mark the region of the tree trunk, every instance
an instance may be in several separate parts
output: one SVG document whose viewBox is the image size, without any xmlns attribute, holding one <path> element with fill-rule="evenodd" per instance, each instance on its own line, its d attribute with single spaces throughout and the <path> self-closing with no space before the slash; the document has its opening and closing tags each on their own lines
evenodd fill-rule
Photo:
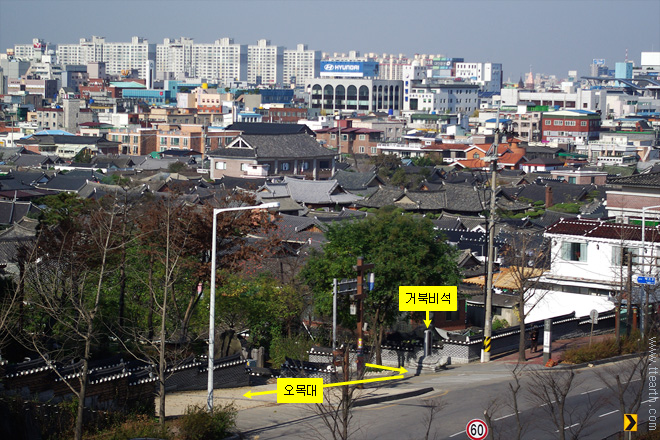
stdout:
<svg viewBox="0 0 660 440">
<path fill-rule="evenodd" d="M 118 314 L 118 320 L 119 330 L 122 334 L 125 324 L 125 303 L 126 281 L 126 273 L 125 268 L 126 256 L 126 252 L 125 247 L 122 247 L 121 256 L 120 270 L 119 285 L 119 294 L 118 305 L 119 309 Z"/>
<path fill-rule="evenodd" d="M 524 316 L 522 312 L 520 312 L 519 327 L 519 343 L 518 358 L 518 362 L 526 362 L 526 357 L 525 353 L 526 347 L 525 323 Z M 524 306 L 518 306 L 523 307 Z"/>
<path fill-rule="evenodd" d="M 80 390 L 78 394 L 78 400 L 76 420 L 75 424 L 74 435 L 74 440 L 83 440 L 83 434 L 84 410 L 86 395 L 86 391 L 88 375 L 88 361 L 90 346 L 90 338 L 88 338 L 85 344 L 85 355 L 83 359 L 83 367 L 80 382 Z"/>
<path fill-rule="evenodd" d="M 148 273 L 148 282 L 149 302 L 147 320 L 148 337 L 147 338 L 150 343 L 153 339 L 154 333 L 154 329 L 153 320 L 155 301 L 154 301 L 153 278 L 153 269 L 154 259 L 153 255 L 150 256 Z"/>
</svg>

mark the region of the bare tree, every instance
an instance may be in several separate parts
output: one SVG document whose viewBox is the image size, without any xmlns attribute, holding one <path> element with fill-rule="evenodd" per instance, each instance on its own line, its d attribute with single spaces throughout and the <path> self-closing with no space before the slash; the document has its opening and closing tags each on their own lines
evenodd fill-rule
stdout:
<svg viewBox="0 0 660 440">
<path fill-rule="evenodd" d="M 526 346 L 526 319 L 547 293 L 547 290 L 539 289 L 539 281 L 545 269 L 550 265 L 550 253 L 547 240 L 538 234 L 531 231 L 522 231 L 511 235 L 512 241 L 503 253 L 507 267 L 508 273 L 511 277 L 512 287 L 518 296 L 519 338 L 518 362 L 526 362 L 525 352 Z"/>
<path fill-rule="evenodd" d="M 439 397 L 435 398 L 426 400 L 423 406 L 426 410 L 423 419 L 424 425 L 426 426 L 426 430 L 424 440 L 434 439 L 433 440 L 438 438 L 437 433 L 434 433 L 433 437 L 430 436 L 433 425 L 439 414 L 446 406 L 448 404 Z"/>
<path fill-rule="evenodd" d="M 92 345 L 98 335 L 102 295 L 111 269 L 108 264 L 109 257 L 122 246 L 116 239 L 116 224 L 118 208 L 112 199 L 105 199 L 90 209 L 79 213 L 71 223 L 44 229 L 34 249 L 46 249 L 46 254 L 36 255 L 35 251 L 30 262 L 26 279 L 26 298 L 31 309 L 31 327 L 21 334 L 22 340 L 50 365 L 59 358 L 80 357 L 79 363 L 75 364 L 70 375 L 62 375 L 57 368 L 52 369 L 68 387 L 78 400 L 74 434 L 76 440 L 83 439 L 83 420 L 89 372 L 89 364 L 92 354 Z"/>
<path fill-rule="evenodd" d="M 511 371 L 512 377 L 512 381 L 508 383 L 508 392 L 489 401 L 484 412 L 484 418 L 487 424 L 490 428 L 490 439 L 512 439 L 521 440 L 528 428 L 528 424 L 524 422 L 521 416 L 521 409 L 522 397 L 524 389 L 521 381 L 525 368 L 525 364 L 516 364 Z M 516 421 L 515 425 L 507 423 L 505 426 L 495 427 L 493 422 L 497 421 L 496 417 L 504 408 L 512 411 Z"/>
<path fill-rule="evenodd" d="M 641 352 L 636 357 L 624 361 L 613 364 L 596 373 L 599 378 L 608 389 L 615 395 L 620 410 L 622 414 L 636 414 L 640 408 L 644 392 L 644 388 L 648 375 L 648 368 L 650 364 L 650 359 L 647 353 Z"/>
<path fill-rule="evenodd" d="M 559 370 L 534 370 L 530 372 L 530 382 L 528 386 L 529 400 L 547 414 L 560 440 L 577 440 L 583 437 L 587 429 L 595 422 L 594 417 L 606 402 L 600 398 L 592 399 L 591 394 L 586 394 L 589 404 L 577 406 L 568 406 L 567 401 L 569 393 L 579 386 L 580 382 L 576 376 L 576 371 L 572 368 Z"/>
</svg>

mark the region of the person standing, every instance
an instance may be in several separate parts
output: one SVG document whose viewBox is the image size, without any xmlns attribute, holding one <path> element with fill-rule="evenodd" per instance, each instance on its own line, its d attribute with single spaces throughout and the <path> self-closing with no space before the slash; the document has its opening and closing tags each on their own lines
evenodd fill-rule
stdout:
<svg viewBox="0 0 660 440">
<path fill-rule="evenodd" d="M 532 352 L 536 352 L 537 350 L 539 333 L 537 328 L 535 326 L 532 330 L 530 340 L 531 338 L 531 346 L 530 351 Z"/>
</svg>

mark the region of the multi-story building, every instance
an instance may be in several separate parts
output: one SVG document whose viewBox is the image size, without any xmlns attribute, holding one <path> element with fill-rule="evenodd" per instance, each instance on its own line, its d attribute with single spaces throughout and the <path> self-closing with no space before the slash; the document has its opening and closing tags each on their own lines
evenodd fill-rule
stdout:
<svg viewBox="0 0 660 440">
<path fill-rule="evenodd" d="M 379 130 L 373 130 L 365 128 L 343 127 L 345 128 L 334 127 L 316 131 L 318 140 L 324 144 L 327 148 L 335 149 L 344 154 L 365 154 L 371 156 L 375 156 L 379 153 L 377 149 L 378 145 L 383 141 L 383 132 Z"/>
<path fill-rule="evenodd" d="M 247 73 L 247 81 L 256 85 L 265 84 L 274 85 L 283 83 L 283 68 L 284 46 L 272 46 L 270 40 L 262 39 L 255 45 L 248 45 L 248 51 L 247 62 L 248 66 Z"/>
<path fill-rule="evenodd" d="M 500 92 L 502 85 L 502 65 L 499 63 L 473 63 L 459 62 L 455 64 L 455 77 L 466 79 L 482 86 L 482 90 L 488 92 Z"/>
<path fill-rule="evenodd" d="M 409 87 L 409 92 L 404 97 L 403 110 L 412 112 L 419 111 L 429 113 L 460 113 L 466 115 L 472 115 L 479 107 L 479 85 L 453 80 L 441 80 L 439 81 L 425 82 L 414 84 Z"/>
<path fill-rule="evenodd" d="M 351 113 L 355 111 L 360 113 L 379 112 L 391 112 L 397 116 L 402 110 L 402 81 L 381 80 L 361 78 L 319 78 L 306 83 L 306 89 L 310 94 L 310 108 L 334 112 L 334 111 Z"/>
<path fill-rule="evenodd" d="M 40 62 L 42 56 L 46 51 L 50 43 L 46 43 L 43 39 L 37 38 L 33 38 L 32 44 L 16 45 L 14 47 L 14 57 L 19 60 Z"/>
<path fill-rule="evenodd" d="M 592 140 L 597 140 L 599 137 L 601 122 L 601 117 L 597 113 L 584 110 L 560 110 L 562 111 L 544 112 L 542 116 L 542 142 L 548 142 L 553 141 L 580 144 L 584 144 Z"/>
<path fill-rule="evenodd" d="M 310 50 L 306 44 L 298 44 L 296 50 L 284 50 L 283 55 L 283 83 L 287 84 L 304 85 L 307 80 L 310 80 L 318 76 L 320 66 L 321 52 L 316 50 Z"/>
<path fill-rule="evenodd" d="M 169 79 L 170 74 L 176 78 L 181 78 L 192 75 L 193 71 L 193 38 L 182 37 L 178 39 L 165 38 L 162 44 L 156 45 L 156 68 L 157 72 L 162 73 Z"/>
<path fill-rule="evenodd" d="M 59 44 L 56 51 L 58 62 L 63 65 L 67 65 L 71 64 L 78 65 L 104 61 L 104 55 L 105 37 L 92 36 L 90 39 L 82 38 L 80 39 L 78 44 Z"/>
<path fill-rule="evenodd" d="M 19 94 L 23 92 L 34 95 L 40 95 L 45 99 L 54 99 L 58 91 L 57 86 L 57 80 L 45 79 L 32 79 L 28 77 L 22 77 L 24 78 L 9 79 L 7 89 L 9 94 Z"/>
<path fill-rule="evenodd" d="M 105 43 L 103 49 L 103 60 L 106 64 L 106 70 L 109 75 L 118 75 L 134 69 L 138 71 L 139 78 L 146 79 L 149 74 L 149 61 L 155 61 L 156 57 L 156 45 L 149 43 L 147 39 L 135 36 L 133 36 L 131 42 L 121 42 Z"/>
<path fill-rule="evenodd" d="M 204 135 L 204 128 L 200 125 L 192 125 L 159 125 L 157 135 L 157 147 L 160 152 L 172 149 L 183 150 L 190 150 L 200 153 L 204 152 L 202 147 Z"/>
<path fill-rule="evenodd" d="M 133 126 L 125 128 L 115 128 L 110 130 L 106 136 L 108 140 L 120 143 L 119 148 L 120 154 L 139 155 L 147 155 L 153 152 L 157 151 L 157 138 L 158 130 L 142 128 L 138 126 Z"/>
<path fill-rule="evenodd" d="M 247 45 L 235 44 L 233 39 L 229 38 L 217 39 L 213 44 L 194 44 L 192 47 L 192 71 L 191 76 L 198 78 L 204 78 L 211 81 L 220 81 L 221 83 L 228 84 L 235 81 L 246 81 L 248 76 L 248 52 Z"/>
</svg>

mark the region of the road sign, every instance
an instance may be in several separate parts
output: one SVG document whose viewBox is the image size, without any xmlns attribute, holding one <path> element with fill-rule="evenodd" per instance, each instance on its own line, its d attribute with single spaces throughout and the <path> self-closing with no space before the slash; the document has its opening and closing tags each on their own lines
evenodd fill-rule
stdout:
<svg viewBox="0 0 660 440">
<path fill-rule="evenodd" d="M 645 276 L 637 276 L 636 280 L 634 281 L 638 284 L 642 284 L 655 285 L 656 283 L 656 279 L 655 277 Z"/>
<path fill-rule="evenodd" d="M 624 417 L 624 431 L 637 431 L 637 414 L 625 414 Z"/>
<path fill-rule="evenodd" d="M 478 419 L 474 419 L 467 423 L 466 430 L 468 437 L 472 440 L 482 440 L 486 438 L 488 434 L 488 427 L 486 423 L 482 420 Z"/>
<path fill-rule="evenodd" d="M 597 324 L 598 322 L 598 317 L 599 315 L 597 310 L 596 309 L 592 309 L 594 310 L 591 310 L 590 315 L 591 323 L 593 324 Z"/>
</svg>

